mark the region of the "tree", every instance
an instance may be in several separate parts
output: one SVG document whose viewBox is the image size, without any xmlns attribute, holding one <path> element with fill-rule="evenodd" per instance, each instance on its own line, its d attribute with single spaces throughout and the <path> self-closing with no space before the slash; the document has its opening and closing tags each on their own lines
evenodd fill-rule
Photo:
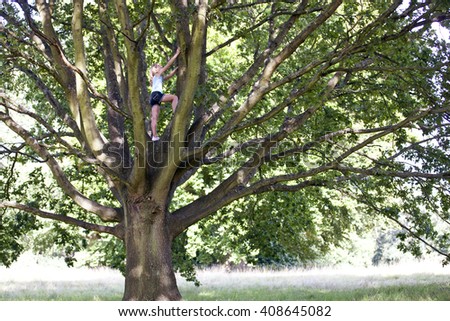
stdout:
<svg viewBox="0 0 450 321">
<path fill-rule="evenodd" d="M 172 261 L 172 242 L 189 227 L 237 200 L 261 194 L 318 191 L 335 193 L 314 203 L 320 211 L 333 213 L 340 207 L 327 200 L 344 196 L 354 198 L 367 213 L 381 213 L 401 224 L 408 233 L 402 236 L 406 243 L 409 236 L 422 240 L 448 258 L 449 186 L 449 129 L 448 46 L 434 35 L 432 23 L 445 24 L 450 17 L 445 1 L 373 1 L 246 1 L 204 0 L 142 1 L 108 0 L 92 2 L 76 0 L 71 4 L 41 0 L 19 1 L 2 4 L 2 82 L 0 119 L 15 136 L 2 144 L 2 155 L 8 158 L 2 170 L 10 179 L 4 187 L 1 208 L 27 213 L 100 233 L 108 233 L 123 241 L 126 251 L 124 300 L 177 300 L 181 298 L 176 283 Z M 166 127 L 161 141 L 151 142 L 147 133 L 148 103 L 148 62 L 171 56 L 177 47 L 182 48 L 177 63 L 176 93 L 181 99 L 172 119 L 161 120 Z M 44 163 L 64 194 L 59 201 L 26 203 L 9 189 L 16 162 Z M 109 190 L 107 198 L 84 193 L 79 180 L 81 176 L 89 184 L 101 184 Z M 191 188 L 200 181 L 192 200 L 174 203 L 181 190 Z M 14 225 L 3 216 L 3 230 L 9 233 Z M 24 215 L 26 229 L 35 228 L 33 219 Z M 436 228 L 436 218 L 448 226 L 442 230 Z M 329 215 L 330 226 L 343 223 Z M 313 193 L 296 195 L 314 200 Z M 36 174 L 38 184 L 45 180 Z M 420 189 L 425 193 L 406 193 Z"/>
</svg>

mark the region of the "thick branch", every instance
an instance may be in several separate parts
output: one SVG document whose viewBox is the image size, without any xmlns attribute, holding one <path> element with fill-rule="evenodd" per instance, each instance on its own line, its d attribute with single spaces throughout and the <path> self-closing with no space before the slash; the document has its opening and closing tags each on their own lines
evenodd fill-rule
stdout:
<svg viewBox="0 0 450 321">
<path fill-rule="evenodd" d="M 107 167 L 91 154 L 89 150 L 87 150 L 87 155 L 84 154 L 62 138 L 63 134 L 55 131 L 55 129 L 39 115 L 26 109 L 26 108 L 11 101 L 11 99 L 0 92 L 0 105 L 4 106 L 7 110 L 11 110 L 28 116 L 36 120 L 36 121 L 47 129 L 48 133 L 39 137 L 35 137 L 36 141 L 41 141 L 48 137 L 52 137 L 63 147 L 68 151 L 64 154 L 74 155 L 87 164 L 92 164 L 97 166 L 97 170 L 101 168 L 102 173 L 108 174 L 106 178 L 109 179 L 112 177 L 126 184 L 126 179 L 119 173 L 113 171 Z M 46 160 L 41 161 L 30 155 L 25 155 L 39 162 L 45 162 Z M 69 135 L 73 138 L 73 133 Z M 57 146 L 52 146 L 49 148 L 53 148 Z"/>
<path fill-rule="evenodd" d="M 364 44 L 368 38 L 360 35 L 369 35 L 378 27 L 388 19 L 399 5 L 401 1 L 397 1 L 375 19 L 374 22 L 363 28 L 359 33 L 360 36 L 356 37 L 353 43 L 346 42 L 342 42 L 338 47 L 342 44 L 346 44 L 341 50 L 333 50 L 322 58 L 315 61 L 295 72 L 275 82 L 268 84 L 263 95 L 283 85 L 301 77 L 303 75 L 323 63 L 328 62 L 328 66 L 335 64 L 347 57 L 353 54 L 367 50 L 369 44 Z M 270 60 L 264 71 L 260 81 L 255 88 L 261 89 L 261 80 L 264 79 L 264 73 L 271 75 L 269 71 L 283 60 L 287 58 L 285 55 L 290 55 L 292 51 L 304 41 L 305 37 L 309 37 L 308 32 L 312 32 L 317 25 L 318 21 L 327 20 L 327 15 L 332 14 L 331 10 L 336 10 L 330 7 L 325 12 L 303 30 L 289 45 L 285 46 L 278 56 Z M 275 115 L 283 110 L 288 104 L 307 91 L 308 87 L 306 84 L 302 90 L 298 89 L 292 90 L 291 95 L 284 101 L 274 108 L 267 114 L 237 125 L 237 129 L 244 129 L 261 123 L 272 118 Z M 219 104 L 215 104 L 208 113 L 204 115 L 202 119 L 194 125 L 204 127 L 209 122 L 214 123 L 224 111 L 223 102 Z M 396 39 L 403 34 L 399 33 L 390 36 L 389 38 L 376 39 L 369 43 L 384 41 L 391 41 Z M 363 70 L 367 69 L 367 63 L 363 63 L 355 64 L 355 68 Z M 220 133 L 227 135 L 226 124 Z M 235 130 L 231 125 L 227 132 L 231 132 Z M 322 68 L 322 76 L 331 71 L 326 72 Z M 214 141 L 218 141 L 218 132 L 214 138 Z M 243 109 L 243 104 L 239 110 Z M 342 70 L 334 69 L 339 72 Z M 222 100 L 226 101 L 225 96 Z M 334 5 L 339 5 L 335 2 Z M 272 67 L 268 66 L 272 64 Z M 313 84 L 313 82 L 308 83 Z"/>
<path fill-rule="evenodd" d="M 345 166 L 340 163 L 349 156 L 355 153 L 369 144 L 405 126 L 410 126 L 411 122 L 422 118 L 431 113 L 449 112 L 448 108 L 432 109 L 418 111 L 397 124 L 376 129 L 361 130 L 364 134 L 375 132 L 372 136 L 344 152 L 333 160 L 321 166 L 292 174 L 280 175 L 270 178 L 261 180 L 247 187 L 245 185 L 253 169 L 271 158 L 258 158 L 253 155 L 253 163 L 248 162 L 223 182 L 209 194 L 198 199 L 184 209 L 175 212 L 173 218 L 174 230 L 179 231 L 207 216 L 217 209 L 225 205 L 220 200 L 224 202 L 230 201 L 255 193 L 277 190 L 294 191 L 307 186 L 325 184 L 324 180 L 306 180 L 306 179 L 331 170 L 337 170 L 343 172 L 355 172 L 361 177 L 380 175 L 379 169 L 358 169 Z M 317 107 L 312 107 L 304 113 L 293 119 L 288 119 L 277 134 L 266 138 L 275 142 L 285 138 L 287 134 L 299 128 L 311 115 Z M 407 177 L 421 177 L 429 179 L 446 179 L 450 178 L 450 173 L 434 174 L 410 172 L 394 172 L 384 171 L 385 176 Z M 324 99 L 329 96 L 339 81 L 341 74 L 337 73 L 330 81 L 324 93 Z M 280 185 L 280 183 L 298 181 L 296 180 L 305 180 L 297 185 Z M 344 130 L 334 135 L 345 134 L 353 130 Z M 326 135 L 321 139 L 326 140 L 332 138 Z M 347 180 L 348 178 L 344 176 L 336 180 Z M 270 145 L 266 144 L 265 148 L 270 151 Z M 191 210 L 191 206 L 195 206 L 196 211 Z M 209 203 L 214 200 L 212 204 Z"/>
<path fill-rule="evenodd" d="M 107 3 L 99 2 L 99 15 L 102 22 L 101 28 L 103 45 L 103 54 L 105 62 L 104 67 L 104 72 L 106 80 L 108 99 L 121 110 L 125 110 L 126 93 L 119 51 L 117 46 L 115 34 L 110 26 L 111 22 L 108 13 L 108 8 Z M 115 153 L 122 156 L 122 163 L 125 168 L 131 167 L 131 158 L 128 143 L 125 137 L 125 125 L 123 115 L 108 105 L 107 113 L 109 138 Z"/>
<path fill-rule="evenodd" d="M 193 107 L 193 101 L 200 77 L 201 66 L 202 62 L 202 56 L 204 52 L 205 40 L 207 13 L 208 1 L 204 0 L 200 0 L 194 22 L 190 47 L 188 55 L 188 63 L 186 73 L 184 80 L 185 81 L 177 109 L 174 116 L 170 139 L 171 145 L 169 151 L 167 166 L 162 169 L 155 185 L 156 189 L 166 193 L 168 192 L 165 188 L 169 187 L 176 171 L 183 157 L 182 153 L 184 148 L 186 136 Z"/>
<path fill-rule="evenodd" d="M 241 198 L 254 194 L 275 191 L 287 191 L 291 192 L 314 186 L 325 186 L 336 180 L 345 180 L 345 178 L 337 178 L 334 180 L 307 180 L 295 185 L 276 184 L 284 181 L 283 179 L 277 180 L 271 177 L 271 179 L 260 181 L 247 187 L 237 188 L 229 191 L 225 191 L 221 188 L 217 188 L 207 196 L 201 197 L 190 204 L 174 212 L 170 219 L 171 234 L 174 237 L 181 233 L 184 229 L 215 212 L 221 208 Z M 324 167 L 323 170 L 325 171 L 329 169 Z M 290 179 L 285 180 L 289 181 Z"/>
<path fill-rule="evenodd" d="M 94 154 L 103 162 L 107 163 L 108 161 L 103 152 L 106 141 L 98 129 L 93 111 L 90 102 L 87 86 L 79 73 L 75 74 L 76 88 L 76 96 L 82 119 L 81 125 L 87 142 Z M 74 46 L 75 62 L 75 66 L 82 74 L 86 74 L 87 70 L 85 53 L 83 36 L 82 32 L 83 14 L 83 0 L 74 0 L 74 5 L 72 21 L 72 31 Z"/>
<path fill-rule="evenodd" d="M 141 87 L 140 80 L 138 43 L 136 42 L 135 35 L 127 5 L 126 0 L 115 0 L 115 6 L 121 27 L 121 31 L 125 37 L 125 44 L 127 56 L 126 61 L 128 92 L 129 93 L 128 102 L 130 103 L 133 122 L 133 136 L 135 151 L 135 160 L 131 175 L 131 184 L 135 190 L 143 193 L 149 187 L 146 186 L 147 160 L 146 146 L 147 142 L 147 136 L 145 128 L 145 117 L 140 98 L 140 89 Z"/>
<path fill-rule="evenodd" d="M 222 182 L 209 194 L 200 198 L 186 207 L 196 206 L 201 207 L 206 205 L 209 209 L 203 211 L 199 210 L 193 211 L 194 210 L 181 211 L 177 214 L 173 214 L 173 225 L 175 229 L 184 229 L 210 214 L 214 208 L 207 204 L 212 200 L 223 200 L 214 202 L 223 206 L 229 203 L 221 204 L 229 199 L 224 196 L 233 195 L 233 199 L 228 202 L 246 196 L 246 191 L 250 191 L 249 187 L 245 187 L 255 174 L 258 168 L 263 164 L 265 155 L 269 153 L 271 148 L 278 142 L 282 140 L 295 130 L 299 129 L 330 96 L 342 74 L 336 73 L 334 77 L 330 79 L 324 91 L 323 95 L 322 102 L 311 108 L 294 118 L 286 119 L 279 131 L 274 135 L 268 135 L 263 141 L 257 151 L 255 151 L 248 161 Z M 295 174 L 285 175 L 281 175 L 269 180 L 264 180 L 263 185 L 272 185 L 284 181 L 291 181 L 310 177 L 332 169 L 335 165 L 330 163 L 308 171 Z"/>
</svg>

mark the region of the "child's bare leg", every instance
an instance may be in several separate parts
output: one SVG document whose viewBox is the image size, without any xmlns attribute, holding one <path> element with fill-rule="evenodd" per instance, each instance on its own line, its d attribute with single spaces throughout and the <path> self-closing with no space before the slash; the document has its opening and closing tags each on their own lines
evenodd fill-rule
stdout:
<svg viewBox="0 0 450 321">
<path fill-rule="evenodd" d="M 169 94 L 165 94 L 162 99 L 163 102 L 171 102 L 172 106 L 172 109 L 174 113 L 176 109 L 178 104 L 178 97 L 175 95 Z"/>
<path fill-rule="evenodd" d="M 154 105 L 152 106 L 151 121 L 151 126 L 152 136 L 154 137 L 158 137 L 157 132 L 157 123 L 159 115 L 160 110 L 160 106 L 158 105 Z"/>
<path fill-rule="evenodd" d="M 174 99 L 172 101 L 172 107 L 173 113 L 174 113 L 177 107 L 178 103 L 178 98 L 175 94 L 174 96 Z"/>
</svg>

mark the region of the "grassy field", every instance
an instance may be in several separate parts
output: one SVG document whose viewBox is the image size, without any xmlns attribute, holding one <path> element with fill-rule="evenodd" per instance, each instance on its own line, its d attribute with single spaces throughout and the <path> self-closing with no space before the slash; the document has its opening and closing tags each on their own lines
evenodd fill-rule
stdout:
<svg viewBox="0 0 450 321">
<path fill-rule="evenodd" d="M 202 270 L 197 273 L 202 286 L 198 287 L 179 278 L 179 286 L 185 300 L 217 300 L 221 301 L 234 300 L 281 301 L 351 301 L 355 300 L 392 301 L 396 300 L 409 301 L 431 300 L 450 301 L 450 267 L 443 268 L 436 262 L 430 262 L 375 268 L 353 268 L 271 271 L 264 270 L 228 273 L 221 269 Z M 0 266 L 0 300 L 62 300 L 67 301 L 120 300 L 123 289 L 123 278 L 118 272 L 107 269 L 67 268 L 62 262 L 50 260 L 43 261 L 32 256 L 23 258 L 9 269 Z"/>
</svg>

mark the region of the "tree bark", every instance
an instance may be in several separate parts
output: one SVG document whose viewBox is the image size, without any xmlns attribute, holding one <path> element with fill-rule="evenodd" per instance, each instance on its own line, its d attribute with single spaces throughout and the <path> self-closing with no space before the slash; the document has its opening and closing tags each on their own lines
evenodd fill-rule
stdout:
<svg viewBox="0 0 450 321">
<path fill-rule="evenodd" d="M 136 198 L 132 196 L 127 198 L 125 214 L 125 225 L 126 267 L 125 288 L 123 300 L 137 300 L 141 301 L 148 300 L 181 300 L 181 295 L 178 289 L 172 263 L 172 254 L 171 250 L 172 240 L 169 235 L 165 207 L 162 202 L 158 202 L 153 199 L 151 195 Z"/>
</svg>

